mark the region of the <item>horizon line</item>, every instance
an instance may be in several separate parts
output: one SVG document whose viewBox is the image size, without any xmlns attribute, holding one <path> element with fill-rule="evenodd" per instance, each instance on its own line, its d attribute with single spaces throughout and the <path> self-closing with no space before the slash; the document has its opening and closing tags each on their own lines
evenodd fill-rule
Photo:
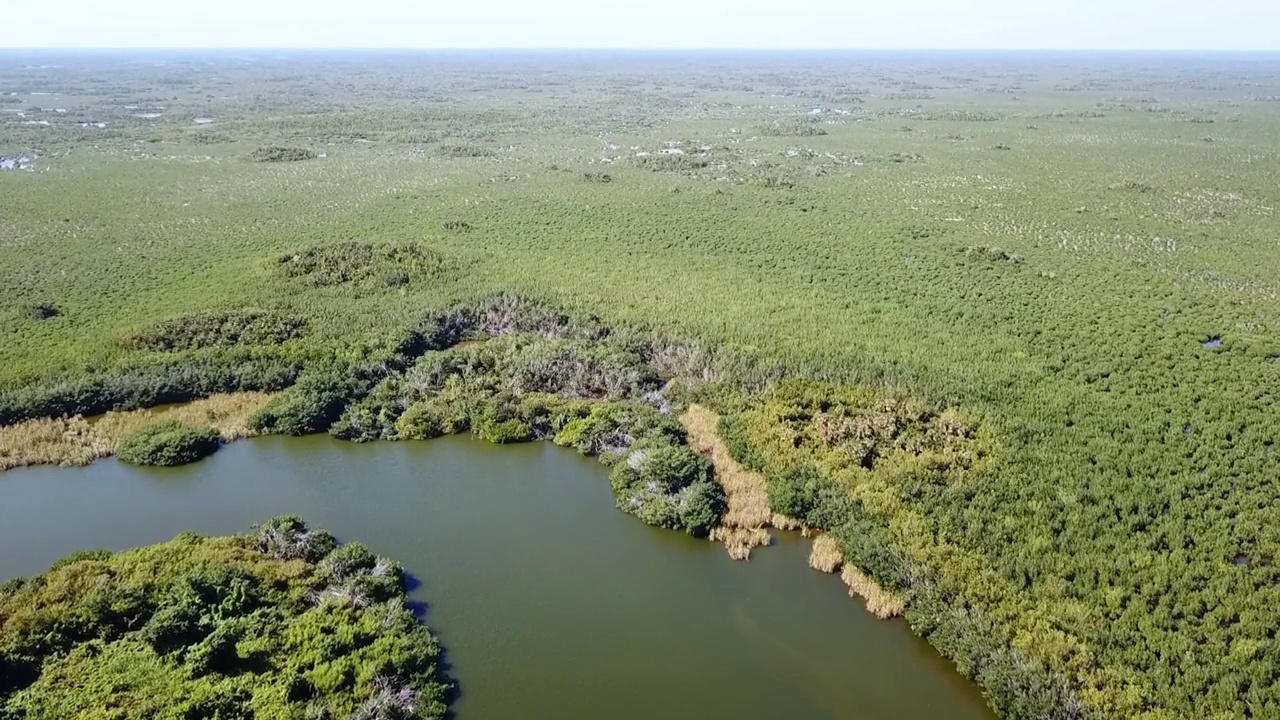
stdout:
<svg viewBox="0 0 1280 720">
<path fill-rule="evenodd" d="M 38 51 L 338 51 L 371 52 L 630 52 L 644 53 L 665 52 L 790 52 L 794 53 L 851 52 L 1026 53 L 1158 53 L 1179 54 L 1202 53 L 1227 54 L 1280 54 L 1280 48 L 1144 48 L 1140 47 L 1118 48 L 1047 47 L 1031 48 L 1003 47 L 984 48 L 978 47 L 949 48 L 937 47 L 774 47 L 638 46 L 301 46 L 233 46 L 132 46 L 122 45 L 34 46 L 0 47 L 0 53 Z"/>
</svg>

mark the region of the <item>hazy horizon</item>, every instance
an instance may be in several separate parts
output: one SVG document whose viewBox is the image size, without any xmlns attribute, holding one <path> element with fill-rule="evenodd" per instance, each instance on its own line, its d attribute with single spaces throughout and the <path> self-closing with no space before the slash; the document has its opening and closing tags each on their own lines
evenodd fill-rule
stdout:
<svg viewBox="0 0 1280 720">
<path fill-rule="evenodd" d="M 205 6 L 175 5 L 157 0 L 120 0 L 114 4 L 90 0 L 60 2 L 19 4 L 6 13 L 7 35 L 0 49 L 455 50 L 823 50 L 1147 52 L 1272 52 L 1280 50 L 1280 7 L 1266 0 L 1244 0 L 1210 9 L 1193 0 L 1118 0 L 1104 5 L 1092 0 L 1066 0 L 1052 4 L 1033 4 L 1020 0 L 979 0 L 965 5 L 939 0 L 903 0 L 890 4 L 860 0 L 706 0 L 620 0 L 604 6 L 582 0 L 548 0 L 535 4 L 513 0 L 495 0 L 434 6 L 407 0 L 312 0 L 230 0 Z"/>
<path fill-rule="evenodd" d="M 470 46 L 466 47 L 292 46 L 279 45 L 243 46 L 12 46 L 0 47 L 0 53 L 55 52 L 115 53 L 120 52 L 227 53 L 241 52 L 364 53 L 451 53 L 538 54 L 573 53 L 652 54 L 778 54 L 958 54 L 1026 55 L 1043 54 L 1084 55 L 1183 55 L 1280 56 L 1280 49 L 1158 48 L 1002 48 L 958 47 L 954 48 L 908 47 L 883 48 L 869 47 L 626 47 L 619 46 L 571 47 Z"/>
</svg>

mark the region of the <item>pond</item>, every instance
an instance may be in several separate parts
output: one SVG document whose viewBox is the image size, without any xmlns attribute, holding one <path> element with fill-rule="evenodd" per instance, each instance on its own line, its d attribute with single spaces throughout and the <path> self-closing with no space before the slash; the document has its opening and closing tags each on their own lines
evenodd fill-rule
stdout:
<svg viewBox="0 0 1280 720">
<path fill-rule="evenodd" d="M 792 534 L 754 553 L 750 562 L 732 562 L 719 545 L 647 526 L 615 509 L 602 465 L 546 443 L 499 447 L 463 436 L 424 442 L 350 444 L 323 437 L 254 439 L 233 444 L 201 463 L 174 469 L 142 469 L 107 460 L 80 469 L 30 468 L 0 473 L 0 579 L 35 574 L 71 551 L 100 547 L 118 549 L 164 541 L 187 529 L 203 534 L 234 534 L 277 514 L 291 513 L 398 560 L 422 583 L 413 590 L 414 599 L 429 603 L 425 619 L 440 636 L 462 693 L 456 706 L 458 720 L 551 717 L 856 718 L 860 720 L 993 719 L 976 690 L 901 621 L 877 621 L 847 596 L 839 579 L 807 568 L 808 543 Z"/>
</svg>

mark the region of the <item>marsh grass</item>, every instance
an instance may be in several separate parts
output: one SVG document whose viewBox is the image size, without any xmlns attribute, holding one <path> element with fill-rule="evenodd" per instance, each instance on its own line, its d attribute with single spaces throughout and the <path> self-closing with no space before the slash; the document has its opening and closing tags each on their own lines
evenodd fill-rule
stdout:
<svg viewBox="0 0 1280 720">
<path fill-rule="evenodd" d="M 899 596 L 883 588 L 873 579 L 851 564 L 845 564 L 840 574 L 842 579 L 848 587 L 850 596 L 857 596 L 864 599 L 868 611 L 880 619 L 887 619 L 901 615 L 905 609 L 905 601 Z"/>
<path fill-rule="evenodd" d="M 109 441 L 96 435 L 90 425 L 82 418 L 38 419 L 0 428 L 0 470 L 32 465 L 80 466 L 111 453 L 113 446 Z"/>
<path fill-rule="evenodd" d="M 721 525 L 712 532 L 712 539 L 723 543 L 733 559 L 748 560 L 752 549 L 769 545 L 772 539 L 766 528 L 770 527 L 772 514 L 769 506 L 764 477 L 745 468 L 733 458 L 718 432 L 719 416 L 704 406 L 691 405 L 680 418 L 687 431 L 690 447 L 710 459 L 715 469 L 715 479 L 724 490 L 727 506 Z"/>
<path fill-rule="evenodd" d="M 766 547 L 772 542 L 772 537 L 766 528 L 754 528 L 734 527 L 722 524 L 711 532 L 710 540 L 723 543 L 731 559 L 738 560 L 749 560 L 751 552 L 755 547 Z"/>
<path fill-rule="evenodd" d="M 0 470 L 37 465 L 81 466 L 115 453 L 122 439 L 141 428 L 160 422 L 174 421 L 187 425 L 213 427 L 225 443 L 249 436 L 248 418 L 266 405 L 273 394 L 246 392 L 218 395 L 186 404 L 156 409 L 108 413 L 100 417 L 87 419 L 79 417 L 32 420 L 0 428 Z"/>
<path fill-rule="evenodd" d="M 809 558 L 810 567 L 824 573 L 837 573 L 845 563 L 838 544 L 835 539 L 828 535 L 823 534 L 814 538 Z"/>
<path fill-rule="evenodd" d="M 145 426 L 164 421 L 174 421 L 189 425 L 207 425 L 216 430 L 225 443 L 253 435 L 248 425 L 248 419 L 266 405 L 275 395 L 268 393 L 244 392 L 217 395 L 185 404 L 156 409 L 121 412 L 111 412 L 90 421 L 95 433 L 113 443 L 118 443 L 121 438 Z"/>
<path fill-rule="evenodd" d="M 807 535 L 807 530 L 800 520 L 790 517 L 780 513 L 772 513 L 770 516 L 769 524 L 776 529 L 786 531 L 796 531 L 798 530 Z"/>
</svg>

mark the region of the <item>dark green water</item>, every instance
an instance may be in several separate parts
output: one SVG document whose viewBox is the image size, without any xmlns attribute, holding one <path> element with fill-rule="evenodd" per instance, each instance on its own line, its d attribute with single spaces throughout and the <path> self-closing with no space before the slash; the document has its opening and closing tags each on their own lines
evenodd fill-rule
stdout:
<svg viewBox="0 0 1280 720">
<path fill-rule="evenodd" d="M 165 470 L 138 469 L 110 460 L 79 469 L 34 468 L 0 473 L 0 579 L 37 573 L 71 551 L 99 547 L 117 549 L 163 541 L 185 530 L 214 535 L 238 532 L 286 511 L 401 561 L 422 583 L 413 596 L 430 603 L 426 620 L 440 635 L 463 694 L 457 707 L 458 720 L 553 718 L 848 718 L 861 720 L 992 719 L 974 688 L 899 621 L 876 621 L 847 596 L 839 580 L 807 568 L 807 543 L 788 535 L 746 563 L 730 561 L 718 545 L 646 526 L 613 508 L 605 471 L 596 462 L 544 443 L 500 448 L 462 436 L 423 443 L 352 444 L 318 438 L 263 438 L 234 444 L 197 465 Z"/>
</svg>

